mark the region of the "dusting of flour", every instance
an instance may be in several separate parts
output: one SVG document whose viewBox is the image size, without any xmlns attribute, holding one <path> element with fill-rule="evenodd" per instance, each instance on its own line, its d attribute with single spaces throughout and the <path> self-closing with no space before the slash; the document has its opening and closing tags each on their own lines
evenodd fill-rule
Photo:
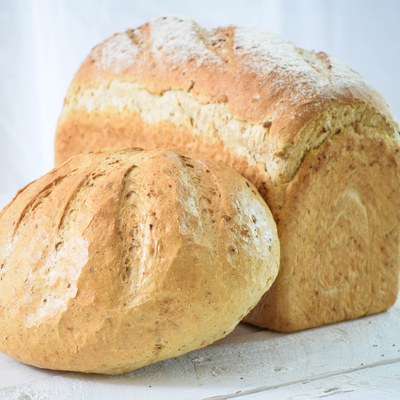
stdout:
<svg viewBox="0 0 400 400">
<path fill-rule="evenodd" d="M 157 61 L 161 60 L 165 57 L 168 61 L 178 63 L 184 63 L 190 61 L 195 61 L 199 66 L 206 61 L 221 64 L 223 63 L 214 53 L 209 50 L 201 38 L 203 34 L 207 34 L 196 23 L 190 20 L 177 18 L 177 17 L 160 17 L 150 22 L 150 30 L 151 50 Z"/>
<path fill-rule="evenodd" d="M 139 50 L 138 45 L 137 47 L 125 31 L 124 33 L 118 33 L 110 38 L 103 44 L 99 62 L 102 69 L 110 69 L 117 74 L 130 67 L 134 62 Z"/>
</svg>

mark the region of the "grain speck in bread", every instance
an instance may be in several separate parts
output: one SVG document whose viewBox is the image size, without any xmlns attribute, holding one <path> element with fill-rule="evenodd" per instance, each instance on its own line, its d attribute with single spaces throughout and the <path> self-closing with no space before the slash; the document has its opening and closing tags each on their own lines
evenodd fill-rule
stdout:
<svg viewBox="0 0 400 400">
<path fill-rule="evenodd" d="M 275 224 L 268 208 L 252 184 L 235 172 L 220 164 L 163 150 L 147 151 L 128 149 L 115 152 L 103 152 L 76 156 L 23 189 L 0 214 L 0 350 L 21 361 L 43 368 L 115 374 L 131 370 L 205 346 L 228 334 L 260 299 L 276 277 L 279 263 L 279 245 Z"/>
<path fill-rule="evenodd" d="M 361 78 L 359 74 L 323 53 L 303 50 L 274 35 L 250 28 L 228 27 L 207 30 L 188 20 L 165 16 L 128 32 L 117 34 L 95 47 L 79 69 L 68 91 L 57 129 L 56 144 L 56 161 L 60 162 L 77 153 L 95 149 L 124 146 L 164 147 L 182 150 L 221 161 L 252 181 L 269 206 L 277 222 L 281 245 L 281 265 L 278 277 L 260 304 L 247 318 L 248 322 L 280 331 L 293 331 L 383 311 L 393 304 L 398 293 L 399 275 L 400 188 L 398 127 L 382 97 Z M 104 60 L 103 51 L 112 42 L 127 43 L 126 47 Z"/>
</svg>

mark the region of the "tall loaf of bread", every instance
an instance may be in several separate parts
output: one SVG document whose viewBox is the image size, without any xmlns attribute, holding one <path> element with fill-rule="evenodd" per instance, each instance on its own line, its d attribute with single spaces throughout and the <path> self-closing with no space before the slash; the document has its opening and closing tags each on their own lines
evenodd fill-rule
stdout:
<svg viewBox="0 0 400 400">
<path fill-rule="evenodd" d="M 93 49 L 77 73 L 69 89 L 58 125 L 56 140 L 56 162 L 60 163 L 76 153 L 103 148 L 133 146 L 174 148 L 216 159 L 234 168 L 254 183 L 274 214 L 281 240 L 281 268 L 277 279 L 271 289 L 247 318 L 247 322 L 281 331 L 292 331 L 379 312 L 393 304 L 398 294 L 400 205 L 398 128 L 382 98 L 362 80 L 357 73 L 333 60 L 324 53 L 305 51 L 273 35 L 248 28 L 229 27 L 206 30 L 190 21 L 165 16 L 126 33 L 116 34 Z"/>
</svg>

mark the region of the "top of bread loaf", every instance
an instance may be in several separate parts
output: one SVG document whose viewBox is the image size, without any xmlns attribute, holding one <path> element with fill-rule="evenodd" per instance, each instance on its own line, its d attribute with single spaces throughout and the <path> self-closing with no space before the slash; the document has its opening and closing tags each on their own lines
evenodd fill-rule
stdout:
<svg viewBox="0 0 400 400">
<path fill-rule="evenodd" d="M 70 87 L 63 113 L 83 101 L 87 109 L 91 97 L 82 96 L 82 91 L 102 85 L 108 87 L 116 82 L 137 83 L 138 87 L 157 95 L 170 91 L 180 91 L 189 92 L 204 104 L 224 104 L 228 111 L 238 120 L 263 126 L 263 138 L 252 138 L 253 142 L 268 143 L 268 152 L 273 154 L 273 163 L 279 163 L 278 157 L 285 163 L 284 174 L 281 167 L 276 168 L 277 174 L 284 175 L 283 180 L 287 182 L 292 178 L 305 153 L 311 148 L 317 147 L 330 132 L 338 131 L 344 126 L 361 120 L 369 125 L 379 126 L 386 125 L 386 131 L 394 132 L 398 129 L 385 102 L 377 92 L 364 82 L 359 74 L 323 53 L 303 50 L 276 36 L 253 28 L 227 27 L 206 30 L 192 21 L 175 17 L 160 17 L 135 29 L 116 34 L 94 47 L 76 75 Z M 118 104 L 122 95 L 105 96 L 111 104 Z M 313 130 L 303 128 L 315 119 L 319 120 Z M 272 171 L 268 171 L 272 177 L 276 174 Z M 263 160 L 271 160 L 270 156 Z"/>
</svg>

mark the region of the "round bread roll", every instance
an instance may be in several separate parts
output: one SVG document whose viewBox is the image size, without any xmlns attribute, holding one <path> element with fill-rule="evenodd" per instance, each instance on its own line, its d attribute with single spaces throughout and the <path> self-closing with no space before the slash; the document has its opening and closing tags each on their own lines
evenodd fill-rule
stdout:
<svg viewBox="0 0 400 400">
<path fill-rule="evenodd" d="M 165 150 L 143 151 L 136 148 L 113 152 L 103 152 L 79 155 L 22 189 L 0 215 L 0 349 L 15 359 L 43 368 L 113 374 L 125 372 L 205 346 L 227 335 L 260 299 L 274 281 L 278 271 L 279 247 L 275 223 L 267 206 L 251 183 L 232 170 L 212 161 L 194 159 Z"/>
</svg>

